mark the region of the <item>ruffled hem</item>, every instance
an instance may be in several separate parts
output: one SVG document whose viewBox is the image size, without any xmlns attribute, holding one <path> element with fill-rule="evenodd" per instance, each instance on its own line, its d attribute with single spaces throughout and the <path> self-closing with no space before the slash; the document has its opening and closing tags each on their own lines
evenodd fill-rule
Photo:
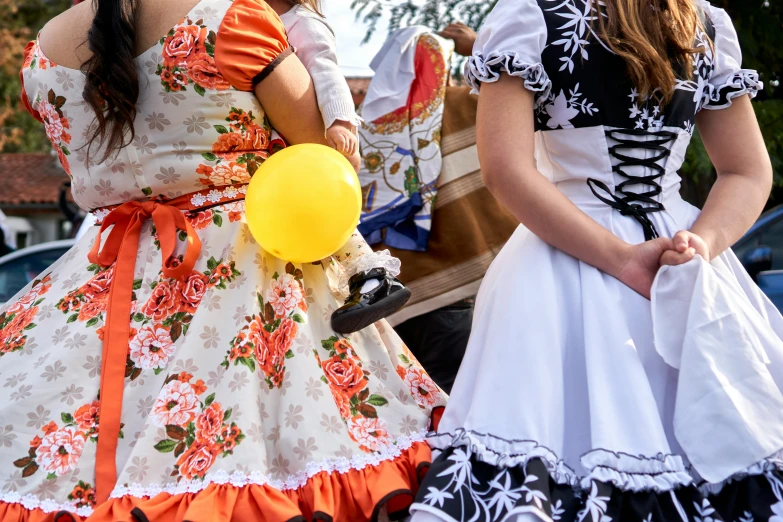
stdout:
<svg viewBox="0 0 783 522">
<path fill-rule="evenodd" d="M 536 107 L 544 102 L 550 95 L 552 83 L 541 63 L 530 64 L 525 62 L 513 51 L 503 51 L 499 52 L 493 52 L 486 56 L 480 53 L 473 54 L 465 66 L 465 80 L 472 89 L 472 94 L 479 94 L 480 83 L 489 83 L 496 82 L 500 77 L 501 73 L 505 72 L 512 76 L 523 78 L 525 87 L 536 94 Z"/>
<path fill-rule="evenodd" d="M 653 457 L 640 457 L 598 449 L 581 457 L 581 463 L 589 471 L 586 477 L 576 477 L 553 452 L 532 441 L 511 441 L 484 434 L 463 432 L 433 436 L 433 443 L 440 451 L 421 487 L 419 496 L 410 510 L 426 512 L 442 519 L 454 521 L 511 519 L 515 514 L 532 513 L 544 522 L 599 522 L 609 520 L 676 520 L 686 522 L 767 520 L 783 508 L 783 476 L 776 461 L 765 461 L 749 469 L 744 477 L 738 476 L 724 484 L 720 493 L 697 487 L 682 459 L 675 455 L 660 455 Z M 565 480 L 552 472 L 565 474 Z"/>
<path fill-rule="evenodd" d="M 304 485 L 295 489 L 280 490 L 268 484 L 236 486 L 231 483 L 218 484 L 214 482 L 197 492 L 175 494 L 164 492 L 151 497 L 128 495 L 112 499 L 93 509 L 62 506 L 52 501 L 43 501 L 31 496 L 22 497 L 5 494 L 0 502 L 0 520 L 8 522 L 196 522 L 218 520 L 229 522 L 243 522 L 255 520 L 302 522 L 316 519 L 324 521 L 351 520 L 377 520 L 380 512 L 385 506 L 392 519 L 396 513 L 405 513 L 412 502 L 422 478 L 431 461 L 431 451 L 425 442 L 417 442 L 401 452 L 397 458 L 360 469 L 352 469 L 343 473 L 324 471 L 309 478 Z"/>
<path fill-rule="evenodd" d="M 709 110 L 716 110 L 728 108 L 732 103 L 733 99 L 747 94 L 753 99 L 763 87 L 763 83 L 759 79 L 757 71 L 743 69 L 734 73 L 724 84 L 717 86 L 710 85 L 705 91 L 702 108 Z"/>
<path fill-rule="evenodd" d="M 750 477 L 755 477 L 764 475 L 771 473 L 783 471 L 783 451 L 782 451 L 761 462 L 757 463 L 742 471 L 733 475 L 727 479 L 718 483 L 702 482 L 699 486 L 701 493 L 705 495 L 718 495 L 727 487 L 745 480 Z"/>
</svg>

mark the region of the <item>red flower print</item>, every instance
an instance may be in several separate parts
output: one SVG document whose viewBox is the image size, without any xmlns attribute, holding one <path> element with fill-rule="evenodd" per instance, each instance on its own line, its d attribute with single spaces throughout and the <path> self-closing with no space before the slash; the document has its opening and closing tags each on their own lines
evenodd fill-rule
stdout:
<svg viewBox="0 0 783 522">
<path fill-rule="evenodd" d="M 355 357 L 355 353 L 351 344 L 347 339 L 340 339 L 334 343 L 334 348 L 337 354 L 347 354 L 348 357 Z"/>
<path fill-rule="evenodd" d="M 55 432 L 58 428 L 57 424 L 53 421 L 49 421 L 51 422 L 49 423 L 42 428 L 43 432 L 48 435 L 49 434 Z"/>
<path fill-rule="evenodd" d="M 281 323 L 277 330 L 271 334 L 271 343 L 274 347 L 274 352 L 278 358 L 284 358 L 286 353 L 290 350 L 297 333 L 298 328 L 297 323 L 290 319 L 286 318 Z"/>
<path fill-rule="evenodd" d="M 187 372 L 184 371 L 177 375 L 176 379 L 181 382 L 185 383 L 189 383 L 190 381 L 193 377 L 193 375 Z"/>
<path fill-rule="evenodd" d="M 244 165 L 231 161 L 230 163 L 217 165 L 211 173 L 209 177 L 210 186 L 223 186 L 235 184 L 244 184 L 249 182 L 251 177 Z"/>
<path fill-rule="evenodd" d="M 222 410 L 220 405 L 216 403 L 212 403 L 209 407 L 204 410 L 197 418 L 195 424 L 196 430 L 195 434 L 198 441 L 202 442 L 211 441 L 220 433 L 223 421 L 224 412 Z"/>
<path fill-rule="evenodd" d="M 148 300 L 142 308 L 141 313 L 155 321 L 162 321 L 177 312 L 178 300 L 177 289 L 172 287 L 168 281 L 161 281 L 155 287 Z"/>
<path fill-rule="evenodd" d="M 225 208 L 228 212 L 230 222 L 235 222 L 241 220 L 244 213 L 245 209 L 244 201 L 240 201 L 227 204 Z"/>
<path fill-rule="evenodd" d="M 6 326 L 6 327 L 0 330 L 0 338 L 7 340 L 16 339 L 23 336 L 23 330 L 32 323 L 38 310 L 38 307 L 31 307 L 16 314 Z"/>
<path fill-rule="evenodd" d="M 94 299 L 100 296 L 108 295 L 111 283 L 114 273 L 114 268 L 113 268 L 99 272 L 83 285 L 79 290 L 85 295 L 87 299 Z"/>
<path fill-rule="evenodd" d="M 84 322 L 88 321 L 98 316 L 102 313 L 106 311 L 108 303 L 108 295 L 100 295 L 100 296 L 93 298 L 82 305 L 80 309 L 79 308 L 78 320 Z"/>
<path fill-rule="evenodd" d="M 209 278 L 204 274 L 194 271 L 184 283 L 180 283 L 181 309 L 188 313 L 194 313 L 203 298 L 208 287 Z"/>
<path fill-rule="evenodd" d="M 163 84 L 172 92 L 180 92 L 188 83 L 187 77 L 177 70 L 172 71 L 172 70 L 163 68 L 160 76 Z"/>
<path fill-rule="evenodd" d="M 299 307 L 304 298 L 301 286 L 292 274 L 284 274 L 278 278 L 278 280 L 273 282 L 272 286 L 267 292 L 266 298 L 273 309 L 277 318 L 287 317 L 292 312 Z"/>
<path fill-rule="evenodd" d="M 335 402 L 338 407 L 339 411 L 341 417 L 347 419 L 351 417 L 350 398 L 342 393 L 333 388 L 333 395 Z"/>
<path fill-rule="evenodd" d="M 86 507 L 95 507 L 96 503 L 95 492 L 94 488 L 89 484 L 79 481 L 67 498 L 75 503 L 75 507 L 79 508 Z"/>
<path fill-rule="evenodd" d="M 259 151 L 264 151 L 267 149 L 269 142 L 269 135 L 265 129 L 257 125 L 250 125 L 247 129 L 244 138 L 243 150 L 256 152 Z"/>
<path fill-rule="evenodd" d="M 37 435 L 31 440 L 30 445 L 33 448 L 39 448 L 43 440 L 38 436 Z"/>
<path fill-rule="evenodd" d="M 88 433 L 93 432 L 97 433 L 99 414 L 99 401 L 94 401 L 80 407 L 74 414 L 74 421 L 82 431 Z"/>
<path fill-rule="evenodd" d="M 420 369 L 413 367 L 409 367 L 404 378 L 409 388 L 412 395 L 420 407 L 432 407 L 444 401 L 442 395 L 433 381 Z"/>
<path fill-rule="evenodd" d="M 162 52 L 163 62 L 166 67 L 171 68 L 184 65 L 189 58 L 201 50 L 201 46 L 206 39 L 207 35 L 207 29 L 194 25 L 182 25 L 174 29 L 174 34 L 165 39 Z"/>
<path fill-rule="evenodd" d="M 74 469 L 82 453 L 86 439 L 84 435 L 72 427 L 67 426 L 47 434 L 43 438 L 41 444 L 36 451 L 36 462 L 47 472 L 60 476 L 67 474 Z"/>
<path fill-rule="evenodd" d="M 157 400 L 154 405 L 151 415 L 153 422 L 160 426 L 175 425 L 183 427 L 186 426 L 195 419 L 197 410 L 199 407 L 199 399 L 193 387 L 188 383 L 184 383 L 176 380 L 170 382 L 163 387 Z"/>
<path fill-rule="evenodd" d="M 169 330 L 159 324 L 157 325 L 147 325 L 140 329 L 129 343 L 130 357 L 136 367 L 143 369 L 161 369 L 166 367 L 170 357 L 175 353 L 175 345 L 171 338 Z"/>
<path fill-rule="evenodd" d="M 48 274 L 37 284 L 30 289 L 25 295 L 20 298 L 10 307 L 5 311 L 6 315 L 16 314 L 37 301 L 39 297 L 47 293 L 51 287 L 51 278 Z"/>
<path fill-rule="evenodd" d="M 60 147 L 56 147 L 58 158 L 63 169 L 70 178 L 72 176 L 68 159 Z"/>
<path fill-rule="evenodd" d="M 199 395 L 203 394 L 207 389 L 207 388 L 203 380 L 199 379 L 194 383 L 191 384 L 195 394 Z"/>
<path fill-rule="evenodd" d="M 211 210 L 206 210 L 187 216 L 187 219 L 195 230 L 201 230 L 206 228 L 213 223 L 212 218 L 213 214 Z"/>
<path fill-rule="evenodd" d="M 214 443 L 196 442 L 186 451 L 181 455 L 177 462 L 179 473 L 182 477 L 188 480 L 195 478 L 203 478 L 204 476 L 214 463 L 219 451 L 219 447 Z"/>
<path fill-rule="evenodd" d="M 388 447 L 391 443 L 386 423 L 380 418 L 357 417 L 349 421 L 348 426 L 349 433 L 352 439 L 356 441 L 363 449 L 370 451 L 379 451 Z"/>
<path fill-rule="evenodd" d="M 220 73 L 213 58 L 204 51 L 187 60 L 187 72 L 189 77 L 197 84 L 205 89 L 212 90 L 225 90 L 230 88 L 230 85 Z"/>
<path fill-rule="evenodd" d="M 367 386 L 367 380 L 363 371 L 353 358 L 341 359 L 338 355 L 322 362 L 322 368 L 327 379 L 331 387 L 339 392 L 349 398 L 361 391 Z"/>
<path fill-rule="evenodd" d="M 254 117 L 252 116 L 252 112 L 245 112 L 241 110 L 232 110 L 229 114 L 228 120 L 231 122 L 231 128 L 236 131 L 240 130 L 244 127 L 251 125 L 253 123 Z"/>
<path fill-rule="evenodd" d="M 251 149 L 245 148 L 245 141 L 240 133 L 231 132 L 221 134 L 216 142 L 212 145 L 212 152 L 221 155 L 221 157 L 226 157 L 224 153 L 236 153 L 232 159 L 235 159 L 240 153 Z"/>
</svg>

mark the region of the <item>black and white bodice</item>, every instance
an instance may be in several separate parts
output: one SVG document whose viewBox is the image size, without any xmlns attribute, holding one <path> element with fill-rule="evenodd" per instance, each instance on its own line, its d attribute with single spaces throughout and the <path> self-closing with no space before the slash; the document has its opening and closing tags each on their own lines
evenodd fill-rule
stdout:
<svg viewBox="0 0 783 522">
<path fill-rule="evenodd" d="M 755 71 L 742 69 L 740 49 L 736 33 L 727 14 L 704 1 L 698 0 L 704 13 L 704 28 L 696 35 L 694 46 L 705 51 L 692 57 L 694 73 L 691 79 L 678 80 L 673 98 L 664 107 L 654 99 L 643 100 L 628 75 L 625 62 L 605 45 L 596 33 L 597 17 L 604 15 L 601 7 L 591 0 L 500 0 L 482 28 L 465 72 L 468 83 L 478 92 L 482 83 L 495 81 L 504 73 L 523 78 L 525 87 L 535 93 L 535 124 L 537 132 L 537 158 L 539 169 L 555 183 L 581 181 L 581 186 L 595 198 L 640 222 L 648 239 L 658 235 L 647 214 L 665 209 L 667 195 L 678 193 L 679 177 L 675 174 L 681 166 L 693 130 L 696 113 L 704 109 L 721 109 L 730 106 L 734 98 L 746 94 L 754 96 L 762 86 Z"/>
</svg>

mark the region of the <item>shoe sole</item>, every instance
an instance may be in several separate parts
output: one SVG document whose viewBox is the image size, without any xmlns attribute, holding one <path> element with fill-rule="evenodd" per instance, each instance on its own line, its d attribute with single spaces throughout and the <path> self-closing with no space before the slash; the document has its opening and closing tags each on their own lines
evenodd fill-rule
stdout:
<svg viewBox="0 0 783 522">
<path fill-rule="evenodd" d="M 332 318 L 331 324 L 334 331 L 344 335 L 354 333 L 363 329 L 395 313 L 404 307 L 412 295 L 410 289 L 405 288 L 393 293 L 387 298 L 382 300 L 375 304 L 363 309 L 352 312 L 348 312 L 342 315 L 338 318 Z"/>
</svg>

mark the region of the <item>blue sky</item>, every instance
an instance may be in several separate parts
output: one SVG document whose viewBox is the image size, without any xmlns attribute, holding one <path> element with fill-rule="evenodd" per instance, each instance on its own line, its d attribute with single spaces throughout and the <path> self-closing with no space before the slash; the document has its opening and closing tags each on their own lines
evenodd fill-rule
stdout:
<svg viewBox="0 0 783 522">
<path fill-rule="evenodd" d="M 334 29 L 337 39 L 338 60 L 346 76 L 367 76 L 372 74 L 369 63 L 384 42 L 387 32 L 386 24 L 380 24 L 372 40 L 366 44 L 361 45 L 366 29 L 363 23 L 355 21 L 354 14 L 350 8 L 351 0 L 325 0 L 323 4 L 328 23 Z"/>
</svg>

